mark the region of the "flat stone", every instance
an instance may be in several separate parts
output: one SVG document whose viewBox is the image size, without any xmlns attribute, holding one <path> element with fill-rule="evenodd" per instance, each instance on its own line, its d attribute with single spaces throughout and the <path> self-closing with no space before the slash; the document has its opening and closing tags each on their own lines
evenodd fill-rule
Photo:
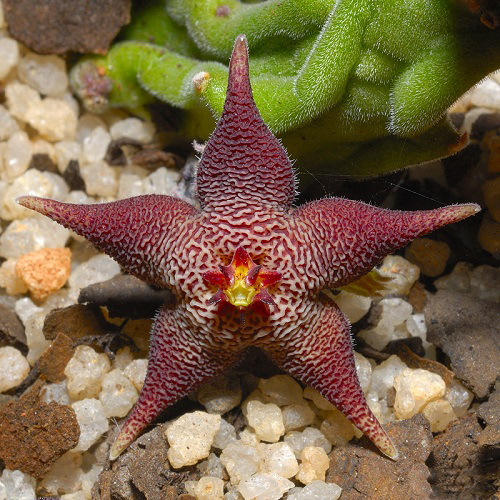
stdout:
<svg viewBox="0 0 500 500">
<path fill-rule="evenodd" d="M 330 457 L 330 467 L 327 473 L 326 482 L 334 482 L 342 488 L 342 500 L 399 500 L 403 498 L 422 499 L 428 498 L 432 492 L 431 487 L 427 480 L 430 473 L 425 463 L 432 449 L 432 434 L 427 420 L 420 413 L 410 419 L 391 423 L 385 427 L 399 452 L 399 461 L 393 461 L 384 456 L 364 437 L 357 443 L 334 449 Z"/>
<path fill-rule="evenodd" d="M 38 367 L 40 373 L 44 375 L 48 382 L 56 383 L 61 382 L 65 379 L 64 370 L 67 364 L 72 357 L 75 351 L 74 345 L 74 341 L 66 335 L 62 333 L 58 333 L 51 345 L 46 349 L 38 361 Z"/>
<path fill-rule="evenodd" d="M 40 390 L 41 384 L 37 384 L 17 401 L 11 401 L 0 407 L 0 458 L 8 469 L 14 470 L 18 469 L 37 479 L 42 478 L 50 469 L 53 463 L 67 451 L 75 447 L 78 442 L 80 432 L 75 413 L 72 408 L 53 402 L 46 404 L 40 398 Z"/>
<path fill-rule="evenodd" d="M 27 354 L 28 350 L 26 343 L 26 336 L 24 327 L 14 310 L 5 305 L 0 304 L 0 347 L 9 346 L 15 347 L 25 355 Z"/>
<path fill-rule="evenodd" d="M 498 375 L 498 368 L 500 364 L 500 328 L 498 320 L 500 316 L 500 305 L 490 302 L 480 300 L 472 296 L 448 290 L 439 290 L 428 302 L 425 309 L 428 341 L 441 348 L 450 358 L 452 370 L 458 378 L 480 398 L 486 397 L 490 391 Z"/>
<path fill-rule="evenodd" d="M 10 34 L 36 52 L 42 54 L 61 54 L 71 51 L 83 53 L 105 53 L 114 37 L 122 26 L 130 22 L 131 0 L 103 0 L 99 2 L 88 0 L 42 0 L 34 3 L 30 0 L 3 0 L 3 7 Z"/>
</svg>

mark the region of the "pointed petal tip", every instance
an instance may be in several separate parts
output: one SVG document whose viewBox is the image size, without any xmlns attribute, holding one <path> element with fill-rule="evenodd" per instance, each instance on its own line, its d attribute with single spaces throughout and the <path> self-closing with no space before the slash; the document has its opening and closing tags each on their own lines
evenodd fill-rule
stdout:
<svg viewBox="0 0 500 500">
<path fill-rule="evenodd" d="M 42 198 L 36 197 L 34 196 L 24 195 L 16 198 L 16 203 L 26 208 L 37 211 L 40 211 L 42 207 L 42 203 L 41 202 Z"/>
<path fill-rule="evenodd" d="M 230 61 L 229 72 L 229 87 L 243 83 L 248 84 L 249 63 L 248 58 L 248 47 L 247 40 L 245 35 L 239 35 L 236 39 L 234 45 Z"/>
</svg>

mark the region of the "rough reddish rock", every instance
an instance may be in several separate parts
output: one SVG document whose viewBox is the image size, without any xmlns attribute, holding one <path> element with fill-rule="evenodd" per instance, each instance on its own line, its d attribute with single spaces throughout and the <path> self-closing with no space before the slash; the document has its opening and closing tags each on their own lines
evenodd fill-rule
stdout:
<svg viewBox="0 0 500 500">
<path fill-rule="evenodd" d="M 43 248 L 25 254 L 17 259 L 15 267 L 16 275 L 25 282 L 29 290 L 35 299 L 42 300 L 46 298 L 52 293 L 63 287 L 69 278 L 71 269 L 71 250 L 68 248 Z"/>
<path fill-rule="evenodd" d="M 131 0 L 36 0 L 2 0 L 5 16 L 10 34 L 36 52 L 42 54 L 61 54 L 70 51 L 85 53 L 105 53 L 108 49 L 111 42 L 122 26 L 130 22 Z"/>
<path fill-rule="evenodd" d="M 423 415 L 418 414 L 410 419 L 390 423 L 385 427 L 399 452 L 399 459 L 395 462 L 380 454 L 366 438 L 357 443 L 334 449 L 330 457 L 330 467 L 327 473 L 326 481 L 335 483 L 342 487 L 342 500 L 378 500 L 425 499 L 429 498 L 432 492 L 428 479 L 430 474 L 429 470 L 425 463 L 432 449 L 432 436 L 429 423 Z"/>
<path fill-rule="evenodd" d="M 40 390 L 41 384 L 37 384 L 17 401 L 10 401 L 0 407 L 0 458 L 8 469 L 14 470 L 18 469 L 35 478 L 40 479 L 49 471 L 53 463 L 67 451 L 75 447 L 79 439 L 80 431 L 74 410 L 70 407 L 53 402 L 47 404 L 40 400 Z"/>
<path fill-rule="evenodd" d="M 428 301 L 424 311 L 427 325 L 427 340 L 439 347 L 449 356 L 452 370 L 458 378 L 480 398 L 487 397 L 498 376 L 498 368 L 500 364 L 500 325 L 498 321 L 500 314 L 500 305 L 478 299 L 472 296 L 448 290 L 440 290 Z"/>
<path fill-rule="evenodd" d="M 44 352 L 38 361 L 38 368 L 45 377 L 47 381 L 55 383 L 61 382 L 65 379 L 64 370 L 67 364 L 75 352 L 74 341 L 64 334 L 63 333 L 59 333 L 52 343 Z"/>
<path fill-rule="evenodd" d="M 0 303 L 0 347 L 11 346 L 17 348 L 25 355 L 27 354 L 28 350 L 26 343 L 26 336 L 24 327 L 14 310 Z"/>
</svg>

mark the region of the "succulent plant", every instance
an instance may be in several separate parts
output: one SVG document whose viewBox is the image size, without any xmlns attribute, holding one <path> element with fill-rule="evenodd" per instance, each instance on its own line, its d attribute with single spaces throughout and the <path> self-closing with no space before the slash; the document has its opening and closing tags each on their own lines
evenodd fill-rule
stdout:
<svg viewBox="0 0 500 500">
<path fill-rule="evenodd" d="M 457 150 L 465 141 L 447 120 L 446 110 L 460 96 L 489 73 L 500 67 L 500 29 L 495 29 L 498 20 L 492 11 L 472 12 L 477 3 L 463 0 L 271 0 L 261 2 L 231 0 L 156 0 L 145 4 L 133 13 L 133 20 L 106 56 L 87 56 L 72 69 L 73 86 L 89 110 L 100 111 L 109 106 L 126 107 L 139 114 L 144 113 L 147 105 L 157 99 L 183 110 L 180 132 L 190 139 L 206 140 L 222 110 L 228 73 L 227 64 L 235 37 L 240 33 L 246 33 L 251 51 L 251 78 L 257 105 L 270 129 L 280 137 L 291 155 L 304 168 L 358 176 L 375 175 L 447 155 Z"/>
</svg>

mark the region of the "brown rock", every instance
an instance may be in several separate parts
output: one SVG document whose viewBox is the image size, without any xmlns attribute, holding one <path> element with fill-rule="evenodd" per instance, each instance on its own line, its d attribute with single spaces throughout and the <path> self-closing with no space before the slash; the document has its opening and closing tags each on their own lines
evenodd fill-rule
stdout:
<svg viewBox="0 0 500 500">
<path fill-rule="evenodd" d="M 40 390 L 41 384 L 37 384 L 18 400 L 9 402 L 0 407 L 0 458 L 4 463 L 6 467 L 12 470 L 18 469 L 38 479 L 42 478 L 50 469 L 53 463 L 67 451 L 75 447 L 79 439 L 80 431 L 74 410 L 70 407 L 53 402 L 48 404 L 41 401 L 40 396 Z"/>
<path fill-rule="evenodd" d="M 448 259 L 450 255 L 451 251 L 449 247 L 445 242 L 437 241 L 427 238 L 418 238 L 411 243 L 407 248 L 405 252 L 405 258 L 419 267 L 423 275 L 431 277 L 437 277 L 443 273 Z"/>
<path fill-rule="evenodd" d="M 500 316 L 500 305 L 490 302 L 482 301 L 472 296 L 448 290 L 440 290 L 429 300 L 424 311 L 428 330 L 426 339 L 439 347 L 449 356 L 451 363 L 451 368 L 455 375 L 481 399 L 487 396 L 498 375 L 498 368 L 500 364 L 500 326 L 498 320 Z"/>
<path fill-rule="evenodd" d="M 85 53 L 105 53 L 114 37 L 122 26 L 130 22 L 131 0 L 41 0 L 34 2 L 30 0 L 2 0 L 5 16 L 9 31 L 13 37 L 22 42 L 37 53 L 46 54 L 60 54 L 70 51 Z"/>
<path fill-rule="evenodd" d="M 25 282 L 34 298 L 43 300 L 52 293 L 60 289 L 65 284 L 69 277 L 71 264 L 71 250 L 68 248 L 43 248 L 23 255 L 17 259 L 15 269 L 17 276 Z"/>
<path fill-rule="evenodd" d="M 0 303 L 0 347 L 11 346 L 17 348 L 25 355 L 27 354 L 28 350 L 26 343 L 26 336 L 24 327 L 14 310 Z"/>
<path fill-rule="evenodd" d="M 65 379 L 64 370 L 67 364 L 75 352 L 74 341 L 64 334 L 63 333 L 59 333 L 52 343 L 44 352 L 38 361 L 38 368 L 48 381 L 55 383 L 61 382 Z"/>
<path fill-rule="evenodd" d="M 375 500 L 428 499 L 432 491 L 430 485 L 427 480 L 430 473 L 425 463 L 432 448 L 432 436 L 428 422 L 422 415 L 418 414 L 408 420 L 404 420 L 391 423 L 385 427 L 399 452 L 399 459 L 395 462 L 381 455 L 366 438 L 362 438 L 359 444 L 348 444 L 347 446 L 334 449 L 330 459 L 330 467 L 327 473 L 326 482 L 334 482 L 343 488 L 342 500 Z"/>
</svg>

